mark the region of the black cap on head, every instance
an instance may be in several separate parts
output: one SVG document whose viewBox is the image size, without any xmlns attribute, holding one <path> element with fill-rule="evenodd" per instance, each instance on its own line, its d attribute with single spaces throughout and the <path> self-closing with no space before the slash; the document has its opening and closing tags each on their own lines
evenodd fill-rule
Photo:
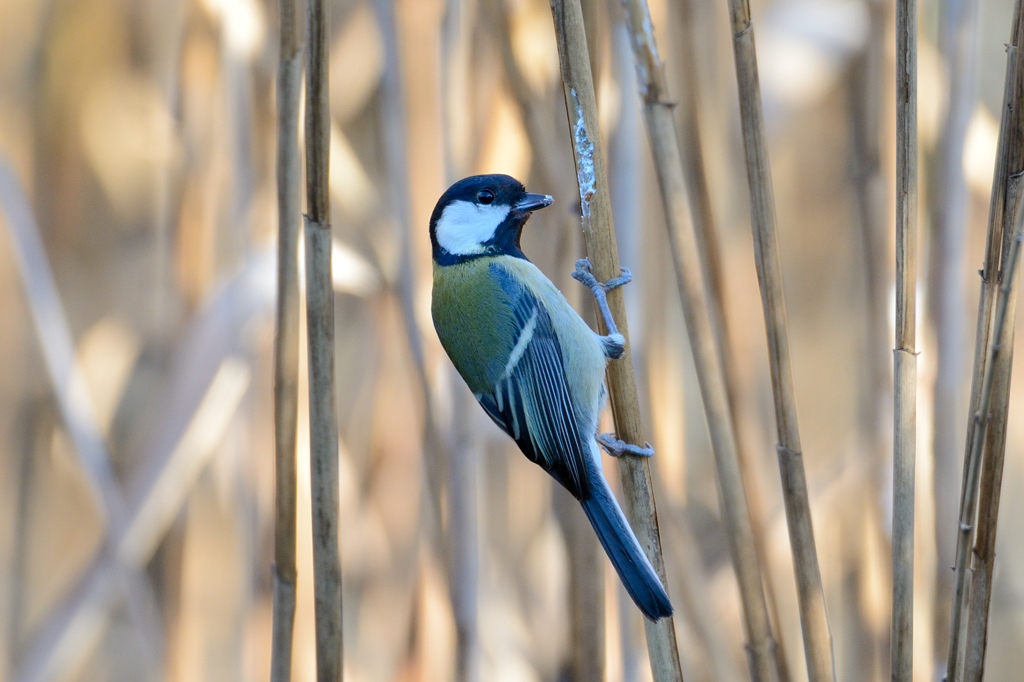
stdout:
<svg viewBox="0 0 1024 682">
<path fill-rule="evenodd" d="M 552 203 L 551 196 L 527 193 L 523 184 L 511 176 L 500 174 L 470 176 L 456 182 L 443 193 L 437 202 L 430 218 L 430 234 L 434 259 L 440 264 L 462 261 L 486 255 L 504 254 L 525 258 L 518 246 L 522 228 L 531 213 Z M 463 202 L 480 207 L 492 206 L 496 209 L 508 207 L 503 218 L 499 215 L 500 225 L 496 226 L 489 240 L 480 240 L 481 250 L 473 253 L 451 253 L 439 244 L 437 232 L 438 221 L 445 215 L 445 209 L 457 202 Z"/>
</svg>

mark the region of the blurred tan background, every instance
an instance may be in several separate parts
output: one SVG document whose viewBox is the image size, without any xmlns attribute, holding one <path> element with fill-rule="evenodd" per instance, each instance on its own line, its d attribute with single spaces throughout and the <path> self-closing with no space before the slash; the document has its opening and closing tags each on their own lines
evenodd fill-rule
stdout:
<svg viewBox="0 0 1024 682">
<path fill-rule="evenodd" d="M 0 10 L 0 487 L 0 680 L 259 680 L 269 675 L 273 490 L 272 352 L 276 232 L 275 145 L 276 3 L 255 0 L 1 0 Z M 448 365 L 430 325 L 428 216 L 449 182 L 476 172 L 505 172 L 557 201 L 528 224 L 523 250 L 590 316 L 590 301 L 567 275 L 582 252 L 572 163 L 549 6 L 540 0 L 338 0 L 331 8 L 332 193 L 341 477 L 341 534 L 347 679 L 368 681 L 453 679 L 461 654 L 481 680 L 560 680 L 568 654 L 566 525 L 580 522 L 576 508 L 482 414 Z M 754 8 L 806 465 L 840 680 L 887 679 L 891 428 L 893 103 L 891 5 L 873 0 L 761 0 Z M 1011 10 L 1009 0 L 980 5 L 971 78 L 958 81 L 939 37 L 950 6 L 927 2 L 920 5 L 921 268 L 916 661 L 920 681 L 939 678 L 944 660 L 976 304 Z M 653 470 L 684 671 L 689 680 L 744 679 L 746 667 L 737 593 L 718 513 L 716 482 L 679 303 L 619 3 L 595 1 L 586 5 L 622 260 L 636 274 L 626 298 L 649 439 L 657 449 Z M 733 359 L 742 387 L 737 418 L 769 557 L 766 576 L 777 601 L 777 632 L 793 680 L 805 679 L 791 563 L 774 451 L 774 426 L 762 317 L 753 260 L 726 3 L 653 1 L 651 10 L 673 94 L 694 83 L 712 209 L 721 243 Z M 1019 371 L 1013 384 L 987 679 L 1019 680 L 1024 631 L 1024 499 L 1024 411 Z M 299 604 L 296 618 L 294 679 L 314 680 L 305 384 L 299 392 Z M 608 680 L 648 679 L 641 619 L 612 574 L 606 576 Z M 938 149 L 956 109 L 965 129 L 963 159 L 942 175 Z M 936 213 L 961 198 L 952 209 L 952 254 L 936 247 Z M 453 449 L 430 449 L 424 437 L 426 414 Z M 872 141 L 881 149 L 877 176 L 870 176 Z M 882 247 L 866 247 L 865 223 Z"/>
</svg>

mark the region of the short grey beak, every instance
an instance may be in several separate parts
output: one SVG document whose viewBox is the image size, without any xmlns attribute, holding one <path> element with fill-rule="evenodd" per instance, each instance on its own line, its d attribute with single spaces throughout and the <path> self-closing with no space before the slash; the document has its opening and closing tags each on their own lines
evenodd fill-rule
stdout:
<svg viewBox="0 0 1024 682">
<path fill-rule="evenodd" d="M 522 196 L 524 197 L 513 206 L 515 210 L 521 212 L 531 212 L 548 206 L 553 203 L 553 199 L 550 195 L 534 194 L 529 193 Z"/>
</svg>

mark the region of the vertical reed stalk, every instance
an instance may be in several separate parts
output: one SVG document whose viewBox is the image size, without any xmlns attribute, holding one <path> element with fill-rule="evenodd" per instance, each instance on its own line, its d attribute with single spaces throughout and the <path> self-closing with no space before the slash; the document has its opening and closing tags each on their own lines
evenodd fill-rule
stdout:
<svg viewBox="0 0 1024 682">
<path fill-rule="evenodd" d="M 1016 0 L 1014 10 L 1010 44 L 1007 49 L 1007 62 L 1002 113 L 990 204 L 989 219 L 977 321 L 964 469 L 961 492 L 953 595 L 951 607 L 950 636 L 947 664 L 947 679 L 960 679 L 969 596 L 974 597 L 971 583 L 980 573 L 968 564 L 974 536 L 983 453 L 982 434 L 978 433 L 985 375 L 987 375 L 1003 249 L 1008 236 L 1006 229 L 1009 182 L 1010 177 L 1021 169 L 1024 150 L 1019 130 L 1021 115 L 1018 104 L 1024 81 L 1020 63 L 1021 17 L 1021 1 Z M 990 578 L 983 565 L 984 579 Z"/>
<path fill-rule="evenodd" d="M 754 238 L 755 260 L 761 293 L 768 345 L 778 441 L 777 450 L 796 579 L 809 680 L 831 680 L 836 678 L 831 634 L 826 611 L 815 545 L 798 424 L 789 345 L 787 315 L 782 287 L 781 266 L 777 241 L 775 209 L 760 96 L 753 28 L 748 0 L 729 0 L 735 60 Z"/>
<path fill-rule="evenodd" d="M 1021 219 L 1024 214 L 1020 178 L 1014 175 L 1009 189 L 1014 210 L 1013 237 L 1003 252 L 1009 251 L 1003 263 L 990 351 L 983 382 L 981 403 L 976 419 L 975 436 L 983 449 L 984 459 L 980 484 L 976 535 L 974 549 L 975 564 L 970 588 L 964 678 L 965 682 L 979 682 L 983 679 L 993 567 L 994 551 L 1005 449 L 1006 427 L 1013 349 L 1015 314 L 1018 286 L 1017 271 L 1022 240 Z"/>
<path fill-rule="evenodd" d="M 273 571 L 273 629 L 271 659 L 271 681 L 286 682 L 290 679 L 297 578 L 296 563 L 296 436 L 297 429 L 299 301 L 298 265 L 298 236 L 301 207 L 300 193 L 301 171 L 298 147 L 298 119 L 302 69 L 298 13 L 295 0 L 279 0 L 279 57 L 277 81 L 277 111 L 278 271 L 274 358 L 275 467 L 275 551 Z"/>
<path fill-rule="evenodd" d="M 317 677 L 320 682 L 342 679 L 342 592 L 338 534 L 339 496 L 338 432 L 334 378 L 334 297 L 331 268 L 332 238 L 328 184 L 330 133 L 328 82 L 329 21 L 326 0 L 307 0 L 307 33 L 306 136 L 307 214 L 305 224 L 305 245 L 310 428 L 310 459 L 313 537 L 313 556 Z"/>
<path fill-rule="evenodd" d="M 596 101 L 580 0 L 552 0 L 551 4 L 569 124 L 572 131 L 580 192 L 584 238 L 595 276 L 605 281 L 620 274 L 606 170 L 598 130 Z M 645 458 L 626 456 L 619 460 L 626 512 L 640 541 L 662 581 L 666 583 L 665 572 L 649 463 Z M 628 346 L 622 358 L 608 365 L 609 395 L 618 437 L 629 443 L 645 443 L 631 352 Z M 654 680 L 682 680 L 673 618 L 662 618 L 656 622 L 644 620 Z M 609 291 L 608 304 L 622 334 L 628 339 L 628 328 L 622 291 Z"/>
<path fill-rule="evenodd" d="M 723 517 L 727 525 L 733 562 L 742 599 L 753 677 L 759 680 L 771 680 L 779 676 L 776 651 L 763 590 L 763 582 L 740 467 L 730 408 L 721 346 L 715 334 L 707 288 L 709 264 L 698 257 L 702 252 L 690 212 L 678 141 L 662 63 L 658 54 L 648 8 L 644 0 L 626 1 L 627 19 L 635 58 L 648 136 L 660 185 L 679 290 L 721 485 Z"/>
<path fill-rule="evenodd" d="M 914 516 L 916 436 L 916 316 L 918 164 L 917 159 L 917 39 L 916 0 L 898 0 L 896 7 L 896 322 L 894 361 L 894 443 L 892 547 L 892 680 L 911 680 L 913 669 Z"/>
</svg>

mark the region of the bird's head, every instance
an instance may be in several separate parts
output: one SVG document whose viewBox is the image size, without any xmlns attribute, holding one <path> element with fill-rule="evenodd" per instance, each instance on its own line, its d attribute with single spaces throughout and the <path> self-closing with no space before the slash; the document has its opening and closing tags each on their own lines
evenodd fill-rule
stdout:
<svg viewBox="0 0 1024 682">
<path fill-rule="evenodd" d="M 467 177 L 453 184 L 438 200 L 430 219 L 430 233 L 433 257 L 438 264 L 445 265 L 483 256 L 508 255 L 524 258 L 519 244 L 522 228 L 532 212 L 551 204 L 554 200 L 548 195 L 527 193 L 523 184 L 510 176 L 497 174 Z"/>
</svg>

